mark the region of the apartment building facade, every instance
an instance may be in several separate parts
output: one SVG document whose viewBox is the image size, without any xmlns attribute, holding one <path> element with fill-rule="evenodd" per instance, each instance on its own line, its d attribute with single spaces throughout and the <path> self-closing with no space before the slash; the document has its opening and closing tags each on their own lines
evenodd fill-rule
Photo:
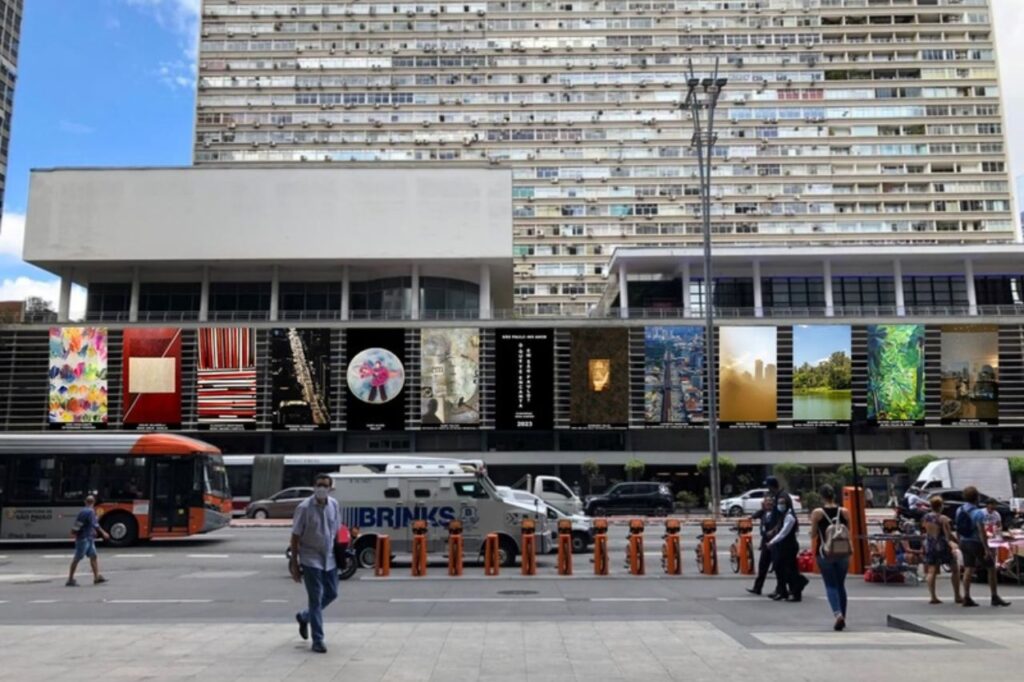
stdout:
<svg viewBox="0 0 1024 682">
<path fill-rule="evenodd" d="M 712 221 L 716 243 L 731 246 L 874 244 L 896 253 L 917 245 L 1016 242 L 991 14 L 988 0 L 507 0 L 417 1 L 204 0 L 202 13 L 194 163 L 198 164 L 486 164 L 513 169 L 515 308 L 520 315 L 572 316 L 587 312 L 606 288 L 609 258 L 617 246 L 688 246 L 700 241 L 699 187 L 689 114 L 681 111 L 688 65 L 707 76 L 717 63 L 728 82 L 717 115 Z"/>
<path fill-rule="evenodd" d="M 10 140 L 15 88 L 17 76 L 17 65 L 20 42 L 20 32 L 23 13 L 23 0 L 0 0 L 0 120 L 0 173 L 0 212 L 2 212 Z"/>
</svg>

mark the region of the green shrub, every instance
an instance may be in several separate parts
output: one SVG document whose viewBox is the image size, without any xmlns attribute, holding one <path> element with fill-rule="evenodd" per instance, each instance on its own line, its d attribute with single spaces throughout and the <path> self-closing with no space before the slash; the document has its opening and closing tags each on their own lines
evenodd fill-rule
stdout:
<svg viewBox="0 0 1024 682">
<path fill-rule="evenodd" d="M 904 463 L 907 469 L 908 475 L 911 482 L 915 481 L 920 473 L 927 464 L 938 459 L 934 456 L 927 453 L 922 455 L 917 455 L 907 458 Z"/>
<path fill-rule="evenodd" d="M 699 501 L 696 494 L 690 491 L 684 490 L 676 493 L 676 499 L 677 507 L 682 509 L 683 511 L 688 512 L 699 505 Z"/>
</svg>

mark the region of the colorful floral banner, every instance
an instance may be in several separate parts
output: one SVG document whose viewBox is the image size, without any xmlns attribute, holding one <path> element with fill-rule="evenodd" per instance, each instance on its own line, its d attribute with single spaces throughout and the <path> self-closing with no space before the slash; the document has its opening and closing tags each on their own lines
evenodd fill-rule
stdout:
<svg viewBox="0 0 1024 682">
<path fill-rule="evenodd" d="M 49 333 L 49 399 L 48 422 L 55 427 L 89 428 L 107 424 L 108 419 L 107 350 L 107 328 L 85 327 L 52 327 Z"/>
</svg>

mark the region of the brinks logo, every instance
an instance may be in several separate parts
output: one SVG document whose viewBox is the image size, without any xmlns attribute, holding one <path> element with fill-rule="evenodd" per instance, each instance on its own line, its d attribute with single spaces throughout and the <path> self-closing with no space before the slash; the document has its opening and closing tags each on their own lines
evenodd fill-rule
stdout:
<svg viewBox="0 0 1024 682">
<path fill-rule="evenodd" d="M 456 518 L 456 510 L 450 506 L 436 507 L 413 508 L 401 507 L 357 507 L 344 509 L 343 515 L 346 525 L 362 528 L 385 527 L 394 529 L 407 528 L 416 520 L 426 520 L 431 527 L 446 526 L 448 522 Z"/>
</svg>

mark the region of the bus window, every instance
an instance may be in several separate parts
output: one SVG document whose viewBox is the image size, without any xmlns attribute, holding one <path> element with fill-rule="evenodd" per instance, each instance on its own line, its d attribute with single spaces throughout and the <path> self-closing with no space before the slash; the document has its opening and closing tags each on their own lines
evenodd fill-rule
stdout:
<svg viewBox="0 0 1024 682">
<path fill-rule="evenodd" d="M 227 473 L 229 482 L 229 486 L 234 496 L 248 497 L 251 493 L 252 479 L 252 466 L 247 465 L 245 466 L 232 466 L 227 468 Z"/>
<path fill-rule="evenodd" d="M 55 458 L 47 458 L 25 457 L 14 459 L 13 466 L 12 487 L 10 497 L 13 502 L 31 503 L 36 502 L 50 502 L 52 498 L 52 483 L 55 471 Z"/>
<path fill-rule="evenodd" d="M 61 465 L 61 475 L 57 482 L 57 489 L 56 503 L 80 504 L 88 494 L 93 491 L 95 482 L 93 475 L 93 460 L 81 458 L 62 458 Z"/>
<path fill-rule="evenodd" d="M 141 457 L 115 457 L 106 464 L 100 484 L 100 496 L 103 501 L 108 502 L 141 499 L 146 498 L 145 491 L 149 488 L 146 484 L 146 459 Z"/>
<path fill-rule="evenodd" d="M 7 475 L 8 468 L 6 463 L 0 462 L 0 504 L 5 499 L 5 495 L 4 495 L 6 487 Z"/>
<path fill-rule="evenodd" d="M 223 463 L 205 457 L 200 459 L 204 464 L 204 479 L 205 487 L 204 492 L 218 496 L 229 496 L 230 489 L 226 469 Z"/>
</svg>

